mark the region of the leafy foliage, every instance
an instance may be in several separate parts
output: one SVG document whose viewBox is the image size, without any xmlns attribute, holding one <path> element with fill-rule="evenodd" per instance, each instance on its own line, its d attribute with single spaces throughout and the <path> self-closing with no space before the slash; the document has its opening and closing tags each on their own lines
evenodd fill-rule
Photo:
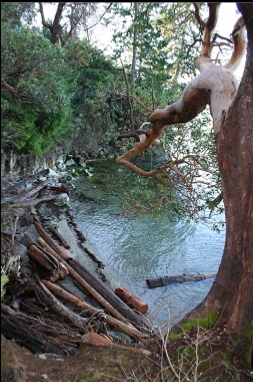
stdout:
<svg viewBox="0 0 253 382">
<path fill-rule="evenodd" d="M 59 47 L 51 45 L 49 41 L 35 31 L 25 27 L 10 28 L 9 22 L 2 24 L 2 137 L 4 145 L 14 145 L 19 149 L 40 154 L 49 148 L 53 142 L 52 137 L 65 131 L 68 127 L 72 112 L 71 107 L 72 89 L 75 79 L 73 72 L 64 62 L 64 53 Z"/>
</svg>

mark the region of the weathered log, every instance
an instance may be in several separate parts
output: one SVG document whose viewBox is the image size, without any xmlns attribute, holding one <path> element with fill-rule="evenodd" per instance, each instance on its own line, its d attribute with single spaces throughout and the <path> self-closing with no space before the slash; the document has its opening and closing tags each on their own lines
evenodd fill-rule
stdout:
<svg viewBox="0 0 253 382">
<path fill-rule="evenodd" d="M 88 320 L 78 315 L 71 311 L 67 308 L 59 301 L 53 295 L 39 279 L 38 281 L 39 287 L 38 285 L 34 283 L 33 286 L 35 290 L 35 291 L 42 301 L 46 303 L 48 307 L 52 309 L 55 313 L 67 319 L 73 323 L 73 324 L 86 332 L 89 330 L 88 324 Z"/>
<path fill-rule="evenodd" d="M 48 179 L 46 180 L 38 185 L 38 186 L 34 188 L 20 197 L 15 200 L 15 203 L 19 203 L 27 199 L 35 194 L 43 188 L 49 183 L 50 183 L 50 180 Z"/>
<path fill-rule="evenodd" d="M 50 230 L 53 234 L 67 250 L 68 248 L 69 250 L 70 246 L 61 235 L 55 228 L 50 226 L 49 228 Z"/>
<path fill-rule="evenodd" d="M 50 280 L 53 282 L 58 281 L 56 280 L 61 279 L 65 278 L 68 273 L 69 273 L 66 267 L 57 261 L 50 253 L 46 253 L 42 251 L 36 246 L 32 244 L 29 248 L 27 252 L 28 255 L 30 259 L 39 265 L 44 269 L 50 273 Z"/>
<path fill-rule="evenodd" d="M 68 264 L 90 285 L 123 316 L 128 319 L 131 323 L 139 328 L 144 328 L 150 326 L 145 318 L 146 317 L 141 316 L 132 310 L 117 296 L 101 281 L 94 275 L 82 264 L 77 260 L 69 259 Z"/>
<path fill-rule="evenodd" d="M 55 243 L 49 236 L 38 222 L 34 221 L 34 224 L 37 230 L 40 234 L 42 237 L 53 250 L 60 255 L 61 258 L 65 260 L 72 259 L 72 256 L 66 251 Z"/>
<path fill-rule="evenodd" d="M 174 276 L 165 276 L 151 279 L 147 279 L 146 282 L 149 288 L 154 288 L 156 287 L 168 285 L 176 283 L 181 283 L 191 281 L 199 281 L 210 278 L 216 276 L 216 273 L 198 274 L 200 273 L 196 274 L 186 274 Z"/>
<path fill-rule="evenodd" d="M 46 280 L 41 280 L 44 284 L 51 292 L 75 306 L 84 311 L 87 315 L 91 316 L 94 314 L 99 312 L 99 310 L 95 308 L 86 302 L 85 302 L 68 292 L 59 287 L 52 283 Z M 138 339 L 142 339 L 147 338 L 146 334 L 140 332 L 130 324 L 126 324 L 110 316 L 105 313 L 104 316 L 106 321 L 108 325 L 112 326 L 118 330 L 123 332 L 133 337 Z"/>
<path fill-rule="evenodd" d="M 115 294 L 123 301 L 132 308 L 138 311 L 139 313 L 144 314 L 146 313 L 148 309 L 148 305 L 139 298 L 134 295 L 127 290 L 127 289 L 123 287 L 119 287 L 115 289 Z"/>
<path fill-rule="evenodd" d="M 62 261 L 68 270 L 70 275 L 78 282 L 106 309 L 111 313 L 114 317 L 123 322 L 128 323 L 128 322 L 123 315 L 122 315 L 110 304 L 93 288 L 64 260 L 62 259 L 60 255 L 46 244 L 42 238 L 38 239 L 39 244 L 43 246 L 46 250 L 56 257 L 58 261 Z"/>
<path fill-rule="evenodd" d="M 40 266 L 50 274 L 52 274 L 52 280 L 56 281 L 58 278 L 53 276 L 53 272 L 55 271 L 56 267 L 56 266 L 51 260 L 47 258 L 45 254 L 33 245 L 31 245 L 30 249 L 27 250 L 27 253 L 30 259 L 30 260 L 34 262 Z"/>
</svg>

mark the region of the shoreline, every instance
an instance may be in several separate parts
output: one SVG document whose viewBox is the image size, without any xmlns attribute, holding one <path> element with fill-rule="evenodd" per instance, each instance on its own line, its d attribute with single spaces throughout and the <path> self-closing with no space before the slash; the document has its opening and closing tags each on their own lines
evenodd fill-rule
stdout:
<svg viewBox="0 0 253 382">
<path fill-rule="evenodd" d="M 39 304 L 51 313 L 53 322 L 57 322 L 57 315 L 61 313 L 63 320 L 62 326 L 67 325 L 66 320 L 75 324 L 74 346 L 69 346 L 56 339 L 47 338 L 51 352 L 58 354 L 66 351 L 74 354 L 80 344 L 80 327 L 82 334 L 93 332 L 93 325 L 97 326 L 96 333 L 110 333 L 111 340 L 125 344 L 149 338 L 149 324 L 143 315 L 140 315 L 115 294 L 110 279 L 104 270 L 105 266 L 92 251 L 90 246 L 76 222 L 69 203 L 69 189 L 62 184 L 67 182 L 65 178 L 53 179 L 51 173 L 44 175 L 39 174 L 24 180 L 25 187 L 19 182 L 3 187 L 3 197 L 1 201 L 2 217 L 2 227 L 4 220 L 9 226 L 2 230 L 3 242 L 1 246 L 2 253 L 6 254 L 2 262 L 2 275 L 6 275 L 9 279 L 1 296 L 4 319 L 4 327 L 1 332 L 19 343 L 19 337 L 9 326 L 8 322 L 15 317 L 22 321 L 24 330 L 23 335 L 28 343 L 26 347 L 31 350 L 35 347 L 37 352 L 43 351 L 45 345 L 38 344 L 37 339 L 42 335 L 39 328 L 35 334 L 35 345 L 32 337 L 27 333 L 28 321 L 36 319 L 36 314 L 30 315 L 30 304 Z M 46 312 L 41 312 L 44 325 L 47 316 Z M 28 309 L 24 302 L 28 297 Z M 104 318 L 109 327 L 103 325 Z M 100 316 L 105 315 L 102 322 Z M 86 308 L 80 308 L 83 303 Z M 55 292 L 49 288 L 56 288 Z M 31 301 L 31 288 L 33 297 Z M 23 330 L 20 326 L 19 331 Z M 48 245 L 47 249 L 44 244 Z"/>
<path fill-rule="evenodd" d="M 93 252 L 92 247 L 84 236 L 78 225 L 72 212 L 72 209 L 68 202 L 69 198 L 67 194 L 58 192 L 54 190 L 44 190 L 43 195 L 44 200 L 48 196 L 56 196 L 51 200 L 45 200 L 33 206 L 29 206 L 25 201 L 16 207 L 15 202 L 24 193 L 17 194 L 17 188 L 22 181 L 6 182 L 2 188 L 1 209 L 2 211 L 6 209 L 9 216 L 13 216 L 13 220 L 18 216 L 15 228 L 15 241 L 22 243 L 24 236 L 27 235 L 36 243 L 40 236 L 36 229 L 32 223 L 34 218 L 39 220 L 44 228 L 50 235 L 57 244 L 61 244 L 57 238 L 49 232 L 51 227 L 55 228 L 66 241 L 69 244 L 70 248 L 66 250 L 73 258 L 82 262 L 98 277 L 110 288 L 112 289 L 110 281 L 103 271 L 104 265 Z M 56 177 L 51 175 L 51 170 L 48 175 L 44 175 L 45 170 L 28 178 L 25 183 L 28 190 L 47 179 L 53 184 L 67 184 L 67 180 L 59 173 L 52 172 Z M 20 266 L 29 260 L 28 255 L 20 255 Z M 80 290 L 74 288 L 77 295 L 81 297 Z M 11 236 L 11 227 L 10 226 L 7 233 Z"/>
</svg>

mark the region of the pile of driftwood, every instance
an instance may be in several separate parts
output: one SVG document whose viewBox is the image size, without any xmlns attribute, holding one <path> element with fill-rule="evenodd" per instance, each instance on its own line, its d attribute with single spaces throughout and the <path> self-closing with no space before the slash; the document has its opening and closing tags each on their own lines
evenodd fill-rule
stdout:
<svg viewBox="0 0 253 382">
<path fill-rule="evenodd" d="M 59 246 L 50 238 L 42 227 L 38 222 L 33 222 L 41 236 L 38 240 L 41 248 L 33 244 L 28 248 L 28 254 L 31 260 L 37 263 L 45 269 L 51 272 L 50 281 L 42 280 L 43 284 L 53 293 L 81 309 L 88 315 L 92 315 L 97 312 L 97 309 L 75 297 L 65 290 L 53 284 L 57 280 L 64 277 L 69 274 L 94 298 L 100 303 L 102 307 L 108 311 L 111 315 L 105 314 L 104 319 L 110 325 L 136 338 L 143 338 L 146 336 L 140 331 L 148 325 L 145 319 L 134 311 L 119 298 L 98 278 L 93 274 L 81 263 L 77 260 L 73 259 L 64 249 Z"/>
<path fill-rule="evenodd" d="M 33 223 L 39 235 L 36 243 L 26 234 L 25 244 L 30 265 L 24 270 L 22 266 L 20 276 L 15 280 L 11 279 L 7 286 L 6 294 L 1 306 L 1 332 L 8 338 L 14 339 L 20 344 L 25 346 L 35 353 L 42 352 L 48 352 L 60 354 L 70 354 L 76 351 L 84 335 L 90 332 L 103 335 L 112 340 L 113 333 L 124 333 L 123 337 L 136 344 L 150 338 L 150 325 L 143 315 L 147 310 L 147 305 L 124 288 L 117 288 L 114 293 L 109 287 L 80 262 L 72 257 L 67 250 L 69 245 L 54 227 L 48 228 L 60 244 L 53 240 L 42 226 L 37 217 L 33 216 Z M 50 186 L 50 181 L 46 180 L 30 191 L 13 199 L 12 207 L 32 207 L 39 203 L 50 201 L 58 196 L 58 192 L 69 192 L 63 187 Z M 73 283 L 83 294 L 83 298 L 78 297 L 62 282 L 66 277 Z M 57 195 L 43 196 L 42 190 L 50 190 L 57 191 Z M 29 199 L 34 195 L 39 197 Z M 89 302 L 95 300 L 95 305 Z"/>
</svg>

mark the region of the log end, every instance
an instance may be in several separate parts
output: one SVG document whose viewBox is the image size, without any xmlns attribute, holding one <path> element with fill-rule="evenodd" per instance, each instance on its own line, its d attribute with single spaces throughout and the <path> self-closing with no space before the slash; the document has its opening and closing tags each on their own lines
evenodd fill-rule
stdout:
<svg viewBox="0 0 253 382">
<path fill-rule="evenodd" d="M 124 287 L 120 287 L 115 289 L 115 294 L 124 302 L 130 307 L 135 309 L 138 312 L 142 314 L 144 314 L 146 313 L 148 309 L 148 305 L 140 299 L 134 295 L 125 288 Z"/>
</svg>

